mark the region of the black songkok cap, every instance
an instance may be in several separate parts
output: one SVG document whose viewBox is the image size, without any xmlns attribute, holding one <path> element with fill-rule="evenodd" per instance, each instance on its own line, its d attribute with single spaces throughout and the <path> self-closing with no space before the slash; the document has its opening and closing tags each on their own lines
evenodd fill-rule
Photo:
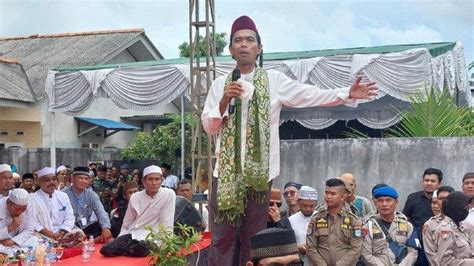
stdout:
<svg viewBox="0 0 474 266">
<path fill-rule="evenodd" d="M 97 167 L 97 171 L 100 172 L 106 172 L 107 171 L 107 167 L 104 165 L 100 165 Z"/>
<path fill-rule="evenodd" d="M 263 258 L 285 256 L 294 254 L 298 254 L 298 248 L 294 231 L 290 229 L 274 228 L 269 228 L 260 231 L 256 234 L 250 237 L 250 244 L 251 248 L 250 253 L 251 260 L 258 260 Z"/>
<path fill-rule="evenodd" d="M 73 169 L 73 176 L 78 175 L 85 175 L 89 176 L 89 167 L 82 166 L 78 166 Z"/>
<path fill-rule="evenodd" d="M 302 185 L 296 182 L 290 181 L 292 182 L 289 182 L 284 185 L 284 189 L 285 189 L 290 186 L 292 186 L 296 188 L 298 189 L 296 190 L 300 190 L 302 186 Z"/>
</svg>

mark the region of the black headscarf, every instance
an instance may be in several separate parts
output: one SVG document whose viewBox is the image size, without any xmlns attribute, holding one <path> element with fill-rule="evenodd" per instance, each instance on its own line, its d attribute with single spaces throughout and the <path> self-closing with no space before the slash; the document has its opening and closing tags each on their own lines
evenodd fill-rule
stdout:
<svg viewBox="0 0 474 266">
<path fill-rule="evenodd" d="M 469 214 L 469 210 L 468 206 L 472 199 L 473 198 L 460 191 L 454 191 L 448 195 L 446 199 L 442 202 L 442 210 L 444 214 L 452 219 L 458 227 L 460 222 L 466 219 Z"/>
</svg>

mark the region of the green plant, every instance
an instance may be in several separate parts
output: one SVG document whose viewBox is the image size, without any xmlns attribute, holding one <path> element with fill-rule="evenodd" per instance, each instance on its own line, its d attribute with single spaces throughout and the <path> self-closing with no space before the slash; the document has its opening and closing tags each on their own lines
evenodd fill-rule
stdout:
<svg viewBox="0 0 474 266">
<path fill-rule="evenodd" d="M 153 259 L 154 264 L 158 266 L 186 266 L 187 262 L 186 258 L 182 253 L 183 247 L 189 254 L 190 250 L 190 246 L 194 243 L 200 241 L 200 235 L 193 227 L 180 224 L 174 227 L 181 233 L 175 235 L 172 230 L 161 224 L 158 227 L 158 231 L 155 231 L 152 227 L 148 226 L 145 228 L 150 231 L 145 240 L 150 246 L 150 255 Z"/>
<path fill-rule="evenodd" d="M 472 135 L 472 128 L 473 122 L 471 110 L 468 108 L 456 105 L 453 98 L 446 89 L 439 93 L 436 93 L 433 87 L 429 88 L 425 88 L 425 93 L 418 93 L 410 97 L 412 111 L 399 111 L 402 119 L 399 125 L 387 130 L 390 135 L 396 137 L 444 137 L 467 136 Z"/>
<path fill-rule="evenodd" d="M 215 42 L 216 51 L 216 55 L 222 55 L 224 49 L 227 44 L 226 39 L 225 41 L 226 33 L 218 33 L 212 34 L 211 32 L 211 37 L 213 37 Z M 195 52 L 195 57 L 206 57 L 207 45 L 203 36 L 199 36 L 199 38 L 198 43 L 199 41 L 198 48 L 200 50 Z M 190 56 L 190 51 L 188 42 L 183 42 L 178 48 L 180 52 L 180 57 L 185 57 L 189 58 Z"/>
</svg>

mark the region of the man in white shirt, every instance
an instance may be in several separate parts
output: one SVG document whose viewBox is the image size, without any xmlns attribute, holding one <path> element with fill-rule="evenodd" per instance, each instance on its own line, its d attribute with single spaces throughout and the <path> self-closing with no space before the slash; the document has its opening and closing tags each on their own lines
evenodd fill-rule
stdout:
<svg viewBox="0 0 474 266">
<path fill-rule="evenodd" d="M 162 186 L 174 189 L 177 189 L 178 184 L 179 180 L 178 177 L 172 174 L 171 173 L 171 165 L 166 163 L 163 163 L 161 166 L 162 176 L 163 174 L 163 179 Z"/>
<path fill-rule="evenodd" d="M 72 206 L 68 196 L 66 193 L 56 190 L 58 184 L 58 180 L 55 169 L 50 167 L 45 167 L 37 172 L 40 188 L 37 192 L 31 194 L 32 202 L 35 206 L 36 214 L 35 212 L 36 222 L 35 231 L 36 231 L 54 240 L 59 241 L 74 228 L 75 218 Z"/>
<path fill-rule="evenodd" d="M 462 188 L 463 192 L 469 196 L 474 197 L 474 172 L 469 172 L 464 175 L 463 180 Z M 469 214 L 465 221 L 469 222 L 470 224 L 474 226 L 474 207 L 472 204 L 470 207 Z"/>
<path fill-rule="evenodd" d="M 29 206 L 29 194 L 25 189 L 18 188 L 11 191 L 9 196 L 0 199 L 0 253 L 6 254 L 11 257 L 23 246 L 28 242 L 32 243 L 32 239 L 34 239 L 34 210 Z"/>
<path fill-rule="evenodd" d="M 309 265 L 309 261 L 306 256 L 306 240 L 307 228 L 311 218 L 315 210 L 318 203 L 318 192 L 314 188 L 307 186 L 302 186 L 299 192 L 299 197 L 298 204 L 299 202 L 300 211 L 293 215 L 289 217 L 289 220 L 293 229 L 295 233 L 297 243 L 300 257 L 304 264 L 305 265 Z"/>
<path fill-rule="evenodd" d="M 255 24 L 248 16 L 241 16 L 232 25 L 229 50 L 236 63 L 236 67 L 241 75 L 239 81 L 237 75 L 223 75 L 214 81 L 208 94 L 201 118 L 206 132 L 210 135 L 217 135 L 216 148 L 216 163 L 214 174 L 213 187 L 210 199 L 211 228 L 213 232 L 208 264 L 212 266 L 217 265 L 229 265 L 235 262 L 240 265 L 245 265 L 250 255 L 250 236 L 265 228 L 267 223 L 269 181 L 278 176 L 280 169 L 279 134 L 280 113 L 283 106 L 294 107 L 333 106 L 345 103 L 348 104 L 356 99 L 370 99 L 377 94 L 376 82 L 360 83 L 362 77 L 358 77 L 351 87 L 328 90 L 321 90 L 314 86 L 300 83 L 289 78 L 282 73 L 272 70 L 266 71 L 256 66 L 256 58 L 262 59 L 262 44 Z M 228 109 L 231 99 L 236 99 L 235 112 L 230 114 Z"/>
<path fill-rule="evenodd" d="M 8 196 L 10 191 L 14 187 L 14 183 L 11 166 L 7 164 L 1 164 L 0 167 L 0 199 Z"/>
<path fill-rule="evenodd" d="M 144 226 L 151 226 L 157 233 L 160 224 L 169 230 L 173 230 L 176 195 L 172 189 L 161 187 L 162 179 L 162 173 L 160 167 L 152 165 L 144 169 L 142 182 L 145 189 L 139 192 L 134 193 L 130 199 L 128 207 L 123 221 L 122 228 L 119 237 L 103 246 L 100 251 L 103 256 L 110 257 L 125 255 L 123 256 L 142 257 L 147 256 L 149 252 L 149 248 L 147 244 L 144 240 L 150 232 Z"/>
</svg>

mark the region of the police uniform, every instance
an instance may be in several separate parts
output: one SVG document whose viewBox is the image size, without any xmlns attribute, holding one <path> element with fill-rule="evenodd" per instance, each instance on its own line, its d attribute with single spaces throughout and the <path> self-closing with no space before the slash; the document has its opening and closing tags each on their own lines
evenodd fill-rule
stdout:
<svg viewBox="0 0 474 266">
<path fill-rule="evenodd" d="M 365 236 L 363 240 L 362 255 L 363 260 L 366 265 L 395 265 L 395 256 L 390 248 L 380 224 L 377 222 L 378 214 L 371 214 L 368 218 L 364 225 L 362 230 Z M 399 212 L 395 212 L 394 220 L 392 222 L 389 229 L 387 228 L 391 238 L 402 246 L 406 246 L 408 251 L 406 256 L 399 265 L 413 265 L 416 261 L 418 252 L 415 248 L 407 246 L 408 239 L 413 235 L 413 228 L 412 224 L 408 222 L 406 216 Z"/>
<path fill-rule="evenodd" d="M 457 226 L 452 219 L 446 216 L 442 222 L 436 233 L 437 237 L 438 252 L 437 255 L 439 265 L 474 265 L 474 261 L 473 250 L 471 246 L 472 236 L 472 227 L 470 224 L 466 223 Z"/>
<path fill-rule="evenodd" d="M 342 208 L 336 216 L 330 215 L 326 204 L 322 204 L 311 218 L 307 231 L 306 241 L 307 249 L 307 255 L 311 265 L 355 265 L 360 254 L 362 243 L 361 221 L 359 217 L 347 208 Z"/>
<path fill-rule="evenodd" d="M 438 248 L 437 247 L 437 237 L 436 232 L 444 219 L 441 215 L 437 215 L 432 217 L 424 224 L 423 229 L 423 236 L 424 250 L 429 263 L 433 266 L 437 266 L 439 265 L 437 257 Z"/>
</svg>

